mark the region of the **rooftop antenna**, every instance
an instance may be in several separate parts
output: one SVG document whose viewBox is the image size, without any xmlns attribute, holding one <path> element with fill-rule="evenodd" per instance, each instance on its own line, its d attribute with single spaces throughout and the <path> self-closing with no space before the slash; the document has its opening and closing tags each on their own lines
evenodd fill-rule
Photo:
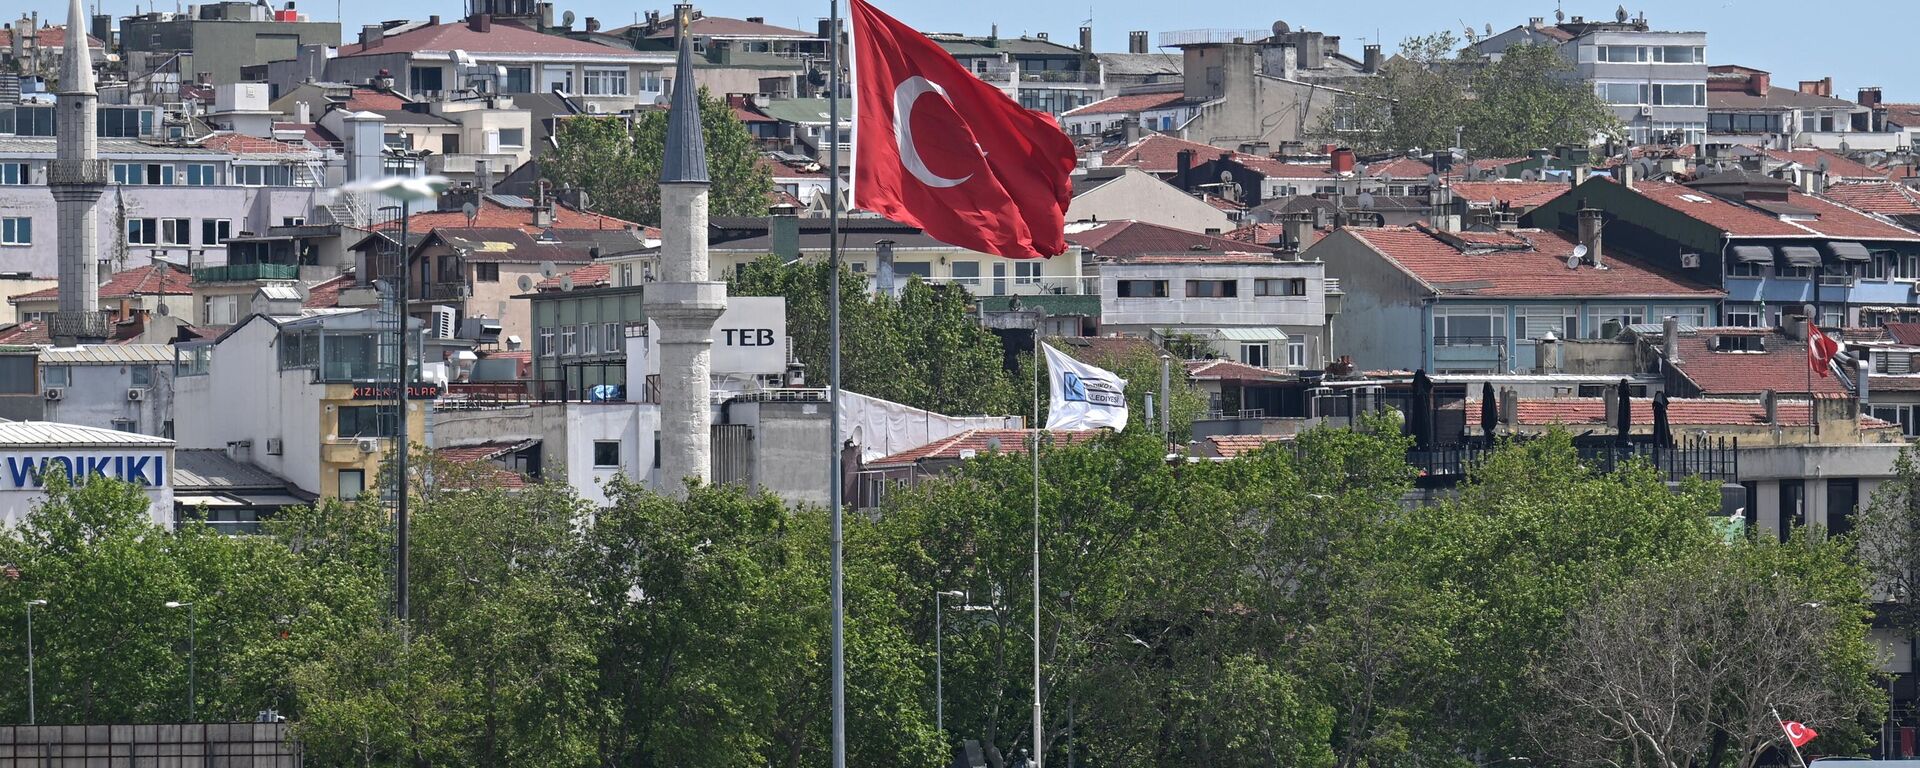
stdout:
<svg viewBox="0 0 1920 768">
<path fill-rule="evenodd" d="M 1564 22 L 1566 17 L 1565 16 L 1561 3 L 1557 2 L 1556 5 L 1555 17 L 1556 23 Z"/>
<path fill-rule="evenodd" d="M 1590 252 L 1585 244 L 1580 244 L 1575 246 L 1572 252 L 1566 262 L 1566 267 L 1571 270 L 1577 269 L 1579 265 Z"/>
</svg>

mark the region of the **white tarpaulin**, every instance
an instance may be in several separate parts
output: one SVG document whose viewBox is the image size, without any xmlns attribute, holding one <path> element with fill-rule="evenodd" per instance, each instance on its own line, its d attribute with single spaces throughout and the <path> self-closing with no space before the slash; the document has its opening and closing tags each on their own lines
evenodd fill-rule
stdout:
<svg viewBox="0 0 1920 768">
<path fill-rule="evenodd" d="M 1109 371 L 1082 363 L 1049 345 L 1044 345 L 1049 371 L 1050 407 L 1046 429 L 1085 430 L 1109 427 L 1117 431 L 1124 430 L 1128 417 L 1128 409 L 1124 393 L 1127 382 Z"/>
<path fill-rule="evenodd" d="M 1022 426 L 1018 417 L 979 416 L 959 417 L 944 415 L 877 398 L 842 390 L 839 401 L 841 444 L 850 442 L 858 447 L 862 461 L 868 462 L 937 441 L 969 430 L 1015 428 Z"/>
</svg>

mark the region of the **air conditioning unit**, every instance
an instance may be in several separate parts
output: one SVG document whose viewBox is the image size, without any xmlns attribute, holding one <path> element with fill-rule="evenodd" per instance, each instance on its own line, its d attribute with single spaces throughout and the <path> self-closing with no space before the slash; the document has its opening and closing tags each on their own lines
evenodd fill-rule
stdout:
<svg viewBox="0 0 1920 768">
<path fill-rule="evenodd" d="M 143 388 L 130 388 L 127 392 L 127 400 L 134 402 L 139 402 L 145 400 L 148 394 L 147 390 Z"/>
<path fill-rule="evenodd" d="M 1650 105 L 1641 105 L 1639 112 L 1640 117 L 1651 117 L 1653 113 Z"/>
<path fill-rule="evenodd" d="M 1684 253 L 1680 255 L 1680 264 L 1682 268 L 1699 268 L 1701 264 L 1701 258 L 1699 254 L 1695 253 Z"/>
<path fill-rule="evenodd" d="M 283 455 L 283 439 L 276 437 L 266 438 L 265 448 L 267 455 Z"/>
<path fill-rule="evenodd" d="M 59 388 L 49 388 L 44 393 L 44 399 L 48 401 L 59 401 L 63 399 L 64 395 L 64 391 Z"/>
<path fill-rule="evenodd" d="M 603 109 L 599 103 L 589 101 L 585 105 L 585 112 L 590 115 L 598 115 L 603 113 Z"/>
<path fill-rule="evenodd" d="M 369 454 L 376 453 L 379 449 L 379 440 L 375 438 L 360 438 L 358 442 L 361 452 Z"/>
</svg>

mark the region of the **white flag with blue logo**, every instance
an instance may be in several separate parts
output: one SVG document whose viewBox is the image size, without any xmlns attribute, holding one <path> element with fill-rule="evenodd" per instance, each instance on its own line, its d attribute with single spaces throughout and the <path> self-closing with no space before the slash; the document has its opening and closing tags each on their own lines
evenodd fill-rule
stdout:
<svg viewBox="0 0 1920 768">
<path fill-rule="evenodd" d="M 1128 408 L 1124 390 L 1127 382 L 1109 371 L 1083 363 L 1049 345 L 1044 345 L 1050 374 L 1050 406 L 1046 429 L 1087 430 L 1106 427 L 1118 431 L 1124 429 L 1128 418 Z"/>
</svg>

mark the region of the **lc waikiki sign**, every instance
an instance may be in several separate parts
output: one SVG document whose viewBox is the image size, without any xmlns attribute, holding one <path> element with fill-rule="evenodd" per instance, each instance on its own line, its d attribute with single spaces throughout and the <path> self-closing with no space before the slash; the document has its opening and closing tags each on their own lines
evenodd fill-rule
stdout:
<svg viewBox="0 0 1920 768">
<path fill-rule="evenodd" d="M 148 487 L 163 487 L 169 485 L 170 478 L 166 455 L 161 452 L 143 452 L 128 453 L 80 453 L 66 454 L 12 453 L 0 455 L 0 489 L 22 490 L 43 488 L 49 472 L 62 472 L 78 484 L 96 476 L 105 476 Z"/>
</svg>

